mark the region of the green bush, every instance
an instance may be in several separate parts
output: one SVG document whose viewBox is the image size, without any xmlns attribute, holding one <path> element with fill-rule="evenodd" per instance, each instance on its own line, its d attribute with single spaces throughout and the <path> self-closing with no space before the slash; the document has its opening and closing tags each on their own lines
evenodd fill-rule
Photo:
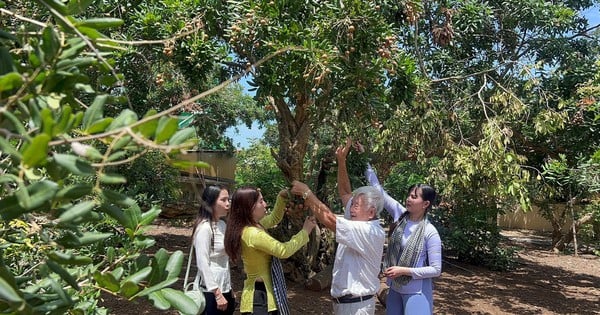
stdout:
<svg viewBox="0 0 600 315">
<path fill-rule="evenodd" d="M 182 195 L 181 186 L 178 180 L 180 171 L 169 164 L 167 159 L 163 153 L 159 151 L 154 150 L 145 154 L 131 163 L 122 166 L 118 168 L 118 173 L 122 174 L 128 182 L 120 187 L 125 194 L 133 197 L 143 209 L 148 209 L 154 204 L 162 205 L 167 203 L 171 203 L 179 199 Z"/>
<path fill-rule="evenodd" d="M 444 245 L 444 255 L 456 257 L 459 260 L 471 263 L 477 265 L 485 266 L 493 270 L 509 270 L 515 267 L 516 263 L 516 257 L 514 248 L 503 248 L 501 243 L 502 237 L 500 230 L 495 221 L 487 217 L 479 215 L 483 212 L 468 211 L 461 213 L 456 213 L 450 209 L 444 208 L 440 208 L 435 211 L 434 219 L 434 223 L 438 229 Z"/>
<path fill-rule="evenodd" d="M 58 1 L 38 0 L 34 2 L 21 2 L 8 8 L 23 10 L 2 20 L 0 34 L 0 314 L 100 314 L 108 312 L 97 305 L 102 292 L 129 300 L 144 298 L 152 300 L 158 309 L 174 308 L 191 314 L 198 308 L 184 293 L 170 288 L 178 279 L 183 259 L 182 251 L 167 253 L 163 248 L 150 257 L 145 253 L 155 241 L 144 234 L 161 210 L 157 207 L 150 207 L 143 212 L 136 200 L 118 190 L 127 178 L 111 170 L 114 166 L 128 163 L 150 148 L 166 153 L 187 149 L 195 143 L 193 128 L 178 129 L 178 119 L 150 110 L 143 119 L 128 108 L 108 115 L 105 108 L 121 106 L 124 100 L 120 74 L 113 68 L 115 51 L 125 49 L 101 33 L 124 22 L 110 17 L 90 18 L 85 15 L 92 1 Z"/>
</svg>

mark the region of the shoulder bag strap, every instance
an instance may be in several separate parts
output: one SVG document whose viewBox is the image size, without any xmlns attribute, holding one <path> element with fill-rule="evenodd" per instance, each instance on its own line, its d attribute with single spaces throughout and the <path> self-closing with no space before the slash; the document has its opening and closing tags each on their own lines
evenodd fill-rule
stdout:
<svg viewBox="0 0 600 315">
<path fill-rule="evenodd" d="M 184 292 L 187 291 L 188 281 L 189 274 L 194 250 L 194 243 L 192 239 L 192 244 L 190 248 L 187 267 L 184 280 L 184 284 L 183 286 Z"/>
</svg>

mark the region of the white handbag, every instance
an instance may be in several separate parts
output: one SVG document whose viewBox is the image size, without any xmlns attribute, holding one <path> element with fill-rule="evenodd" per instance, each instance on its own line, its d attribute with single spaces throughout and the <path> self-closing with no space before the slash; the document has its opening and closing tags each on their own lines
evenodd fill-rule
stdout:
<svg viewBox="0 0 600 315">
<path fill-rule="evenodd" d="M 193 286 L 194 284 L 193 282 L 189 283 L 188 282 L 189 273 L 194 250 L 194 246 L 192 242 L 188 258 L 188 263 L 184 281 L 183 289 L 185 294 L 193 300 L 198 307 L 198 312 L 195 314 L 184 314 L 180 312 L 180 314 L 185 315 L 195 315 L 200 314 L 204 311 L 206 304 L 205 297 L 202 290 L 199 287 L 199 285 Z"/>
</svg>

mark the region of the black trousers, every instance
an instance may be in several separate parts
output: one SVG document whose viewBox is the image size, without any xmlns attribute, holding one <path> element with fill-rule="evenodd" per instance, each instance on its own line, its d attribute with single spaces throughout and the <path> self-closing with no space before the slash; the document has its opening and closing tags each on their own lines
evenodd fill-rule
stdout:
<svg viewBox="0 0 600 315">
<path fill-rule="evenodd" d="M 205 309 L 202 315 L 231 315 L 234 313 L 236 306 L 236 302 L 232 292 L 222 293 L 228 303 L 227 309 L 225 311 L 221 311 L 217 309 L 217 304 L 215 294 L 211 292 L 204 292 L 205 299 L 206 305 Z"/>
<path fill-rule="evenodd" d="M 253 312 L 251 313 L 246 312 L 241 315 L 277 315 L 279 314 L 278 310 L 269 312 L 268 309 L 268 304 L 266 288 L 263 282 L 255 282 L 254 294 L 253 301 Z"/>
</svg>

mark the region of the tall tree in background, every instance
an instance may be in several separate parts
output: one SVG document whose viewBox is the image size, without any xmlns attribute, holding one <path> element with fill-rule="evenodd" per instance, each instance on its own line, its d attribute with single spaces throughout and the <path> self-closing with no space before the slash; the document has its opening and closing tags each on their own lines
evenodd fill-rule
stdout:
<svg viewBox="0 0 600 315">
<path fill-rule="evenodd" d="M 144 113 L 150 109 L 161 111 L 212 88 L 238 73 L 228 68 L 232 57 L 228 56 L 228 49 L 213 37 L 209 37 L 205 30 L 206 25 L 198 1 L 120 1 L 110 0 L 99 2 L 87 14 L 95 12 L 111 15 L 123 19 L 124 23 L 118 28 L 111 29 L 110 36 L 129 46 L 114 58 L 116 66 L 123 74 L 123 85 L 111 92 L 127 99 L 127 103 L 114 109 L 121 110 L 124 106 L 138 113 Z M 248 126 L 255 120 L 262 120 L 263 110 L 257 107 L 251 97 L 243 93 L 243 88 L 236 82 L 222 89 L 185 106 L 173 115 L 189 114 L 186 124 L 196 128 L 200 139 L 199 148 L 234 151 L 232 141 L 225 136 L 225 130 L 242 122 Z"/>
<path fill-rule="evenodd" d="M 382 6 L 372 1 L 263 1 L 226 2 L 216 1 L 201 1 L 209 36 L 214 36 L 226 42 L 235 59 L 231 69 L 250 70 L 252 75 L 250 85 L 255 88 L 257 104 L 268 111 L 271 118 L 277 122 L 278 146 L 272 149 L 272 154 L 288 182 L 295 179 L 306 180 L 306 160 L 312 136 L 314 146 L 331 145 L 318 138 L 325 127 L 337 126 L 338 136 L 376 125 L 381 121 L 389 118 L 400 103 L 412 99 L 418 81 L 414 73 L 415 65 L 411 58 L 398 46 L 396 36 L 398 30 L 392 27 L 385 17 Z M 282 238 L 302 226 L 302 220 L 286 217 L 275 234 Z M 300 280 L 312 271 L 311 259 L 306 259 L 306 252 L 293 256 L 294 264 L 304 272 L 293 278 Z M 286 53 L 276 57 L 259 67 L 253 68 L 253 64 L 280 49 L 289 49 Z M 319 249 L 318 237 L 311 242 L 312 248 Z M 318 253 L 309 253 L 307 257 L 316 257 Z"/>
<path fill-rule="evenodd" d="M 541 174 L 544 161 L 555 158 L 560 154 L 589 156 L 598 149 L 600 136 L 596 117 L 598 98 L 582 98 L 577 93 L 578 86 L 590 80 L 598 70 L 598 25 L 590 25 L 580 12 L 594 5 L 593 1 L 550 2 L 546 1 L 447 1 L 435 2 L 401 1 L 394 22 L 402 28 L 401 45 L 418 59 L 419 72 L 431 82 L 428 87 L 417 92 L 414 105 L 401 107 L 381 131 L 375 146 L 384 167 L 396 160 L 414 160 L 422 164 L 439 157 L 438 165 L 424 171 L 430 175 L 429 180 L 443 192 L 446 209 L 454 217 L 455 227 L 449 236 L 449 244 L 471 242 L 469 246 L 462 246 L 459 254 L 477 262 L 485 262 L 491 258 L 485 253 L 494 251 L 499 240 L 495 219 L 498 213 L 515 210 L 515 204 L 527 211 L 533 201 L 529 183 Z"/>
<path fill-rule="evenodd" d="M 228 2 L 202 1 L 209 36 L 218 36 L 228 42 L 239 68 L 244 69 L 278 49 L 288 47 L 290 51 L 253 70 L 250 84 L 256 88 L 256 98 L 260 106 L 271 112 L 277 123 L 279 135 L 279 146 L 273 153 L 280 168 L 288 180 L 303 179 L 304 162 L 310 137 L 323 125 L 344 123 L 342 130 L 365 128 L 389 117 L 399 103 L 412 98 L 416 83 L 413 60 L 398 47 L 395 35 L 397 31 L 385 19 L 381 6 L 371 1 L 342 1 L 326 2 L 304 1 L 250 1 Z"/>
</svg>

